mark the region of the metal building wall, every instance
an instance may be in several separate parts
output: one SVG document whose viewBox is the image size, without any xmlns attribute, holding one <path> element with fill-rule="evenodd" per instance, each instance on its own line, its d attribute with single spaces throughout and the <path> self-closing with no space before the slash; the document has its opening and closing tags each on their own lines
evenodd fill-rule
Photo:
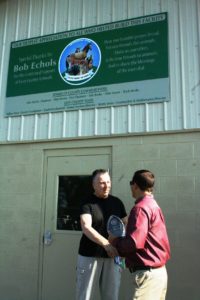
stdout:
<svg viewBox="0 0 200 300">
<path fill-rule="evenodd" d="M 0 0 L 0 142 L 13 141 L 22 141 L 61 138 L 65 138 L 104 135 L 151 132 L 167 132 L 173 130 L 195 129 L 200 128 L 200 0 L 79 0 Z M 169 25 L 169 50 L 170 72 L 170 88 L 171 98 L 170 102 L 151 104 L 144 104 L 116 107 L 43 114 L 5 118 L 3 114 L 4 107 L 10 44 L 12 41 L 50 34 L 89 26 L 168 11 Z"/>
</svg>

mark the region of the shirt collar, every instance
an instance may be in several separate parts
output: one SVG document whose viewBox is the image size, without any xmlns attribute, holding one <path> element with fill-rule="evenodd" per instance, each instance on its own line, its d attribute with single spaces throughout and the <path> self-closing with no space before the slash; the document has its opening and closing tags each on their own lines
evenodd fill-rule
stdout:
<svg viewBox="0 0 200 300">
<path fill-rule="evenodd" d="M 135 204 L 139 203 L 140 202 L 145 199 L 149 199 L 147 198 L 152 199 L 153 199 L 153 194 L 148 194 L 150 195 L 145 195 L 141 197 L 140 196 L 137 200 L 136 198 Z"/>
</svg>

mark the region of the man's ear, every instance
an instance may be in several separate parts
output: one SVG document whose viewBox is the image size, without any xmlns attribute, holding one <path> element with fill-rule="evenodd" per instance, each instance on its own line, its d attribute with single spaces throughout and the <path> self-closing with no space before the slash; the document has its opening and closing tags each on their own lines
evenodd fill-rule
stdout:
<svg viewBox="0 0 200 300">
<path fill-rule="evenodd" d="M 134 186 L 136 190 L 139 190 L 140 189 L 138 185 L 136 184 L 138 183 L 134 183 Z"/>
</svg>

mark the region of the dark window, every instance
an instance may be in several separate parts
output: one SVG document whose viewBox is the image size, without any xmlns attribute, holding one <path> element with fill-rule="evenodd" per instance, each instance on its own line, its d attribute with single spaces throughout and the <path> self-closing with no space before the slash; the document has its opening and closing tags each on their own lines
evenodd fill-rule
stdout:
<svg viewBox="0 0 200 300">
<path fill-rule="evenodd" d="M 91 180 L 91 176 L 85 175 L 81 175 L 77 176 L 59 176 L 58 196 L 57 215 L 57 230 L 81 230 L 80 223 L 80 217 L 79 215 L 81 199 L 85 198 L 85 197 L 93 192 Z"/>
</svg>

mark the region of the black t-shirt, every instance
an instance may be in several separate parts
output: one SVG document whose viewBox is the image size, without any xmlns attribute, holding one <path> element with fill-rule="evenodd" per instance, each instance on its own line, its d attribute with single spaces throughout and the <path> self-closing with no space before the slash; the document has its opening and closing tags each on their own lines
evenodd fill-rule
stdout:
<svg viewBox="0 0 200 300">
<path fill-rule="evenodd" d="M 121 219 L 127 216 L 126 211 L 124 205 L 120 199 L 111 195 L 104 199 L 99 198 L 92 194 L 91 197 L 84 201 L 81 206 L 80 214 L 91 214 L 92 218 L 92 227 L 103 236 L 106 238 L 108 237 L 107 228 L 107 221 L 111 215 L 115 215 L 121 218 Z M 80 241 L 79 250 L 79 254 L 83 256 L 100 257 L 108 257 L 106 252 L 104 248 L 92 241 L 84 234 L 83 234 Z"/>
</svg>

